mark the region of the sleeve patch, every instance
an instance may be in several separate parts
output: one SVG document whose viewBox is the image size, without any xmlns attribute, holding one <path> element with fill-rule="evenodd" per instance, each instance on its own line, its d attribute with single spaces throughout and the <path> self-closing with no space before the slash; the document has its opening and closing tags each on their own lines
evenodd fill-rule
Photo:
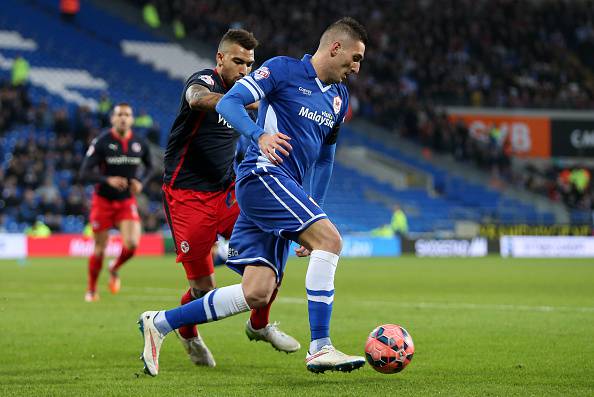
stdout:
<svg viewBox="0 0 594 397">
<path fill-rule="evenodd" d="M 209 75 L 200 75 L 198 78 L 208 84 L 214 86 L 215 84 L 214 79 Z"/>
<path fill-rule="evenodd" d="M 264 66 L 262 66 L 254 72 L 254 79 L 257 80 L 267 79 L 270 75 L 271 73 L 268 67 Z"/>
</svg>

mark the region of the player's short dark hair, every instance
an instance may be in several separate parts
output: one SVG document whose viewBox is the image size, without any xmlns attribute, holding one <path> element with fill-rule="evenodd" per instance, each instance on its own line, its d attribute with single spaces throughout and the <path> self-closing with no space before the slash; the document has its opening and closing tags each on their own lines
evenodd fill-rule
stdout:
<svg viewBox="0 0 594 397">
<path fill-rule="evenodd" d="M 352 17 L 343 17 L 330 25 L 324 32 L 324 35 L 329 32 L 334 31 L 341 32 L 345 33 L 354 39 L 360 41 L 367 46 L 368 40 L 368 35 L 365 27 Z"/>
<path fill-rule="evenodd" d="M 224 43 L 235 43 L 248 50 L 253 50 L 260 44 L 253 34 L 253 33 L 243 29 L 229 29 L 223 36 L 219 44 L 219 50 L 221 49 Z"/>
</svg>

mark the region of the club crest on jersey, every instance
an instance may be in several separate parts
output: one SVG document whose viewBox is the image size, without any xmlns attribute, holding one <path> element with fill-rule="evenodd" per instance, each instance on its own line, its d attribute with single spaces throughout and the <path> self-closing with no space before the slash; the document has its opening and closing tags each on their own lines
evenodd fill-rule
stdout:
<svg viewBox="0 0 594 397">
<path fill-rule="evenodd" d="M 340 111 L 342 103 L 342 99 L 338 96 L 335 96 L 333 100 L 333 108 L 335 113 L 338 114 Z"/>
<path fill-rule="evenodd" d="M 180 245 L 180 248 L 183 253 L 188 253 L 188 252 L 190 249 L 189 243 L 186 241 L 182 241 Z"/>
<path fill-rule="evenodd" d="M 270 75 L 270 71 L 268 67 L 262 66 L 254 72 L 254 79 L 256 80 L 260 80 L 268 78 Z"/>
<path fill-rule="evenodd" d="M 134 152 L 139 152 L 141 151 L 141 147 L 140 143 L 136 142 L 133 142 L 131 146 L 131 150 Z"/>
<path fill-rule="evenodd" d="M 215 83 L 213 78 L 209 75 L 202 75 L 198 77 L 200 78 L 199 79 L 210 85 L 213 85 L 213 87 Z"/>
</svg>

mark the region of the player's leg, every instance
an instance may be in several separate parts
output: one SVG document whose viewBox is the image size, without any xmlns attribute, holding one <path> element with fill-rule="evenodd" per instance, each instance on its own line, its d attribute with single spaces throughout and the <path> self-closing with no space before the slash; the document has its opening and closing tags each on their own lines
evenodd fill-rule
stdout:
<svg viewBox="0 0 594 397">
<path fill-rule="evenodd" d="M 298 239 L 299 243 L 310 251 L 310 260 L 305 280 L 308 303 L 308 308 L 311 337 L 309 352 L 306 358 L 307 368 L 313 372 L 323 372 L 327 370 L 351 371 L 364 365 L 365 361 L 363 357 L 347 355 L 335 349 L 330 339 L 330 322 L 334 297 L 334 279 L 342 244 L 340 234 L 334 225 L 327 219 L 321 219 L 311 225 L 300 233 Z"/>
<path fill-rule="evenodd" d="M 99 297 L 96 289 L 98 277 L 102 268 L 103 261 L 108 239 L 108 231 L 113 225 L 114 210 L 112 202 L 94 193 L 92 200 L 89 219 L 93 230 L 94 248 L 93 254 L 89 257 L 88 266 L 88 284 L 87 291 L 85 295 L 85 301 L 90 302 L 98 301 Z"/>
<path fill-rule="evenodd" d="M 108 237 L 108 230 L 94 231 L 94 249 L 93 254 L 89 257 L 88 266 L 88 284 L 87 291 L 85 295 L 85 301 L 90 302 L 98 301 L 99 297 L 96 289 L 97 285 L 97 281 L 102 267 L 104 254 L 107 245 Z"/>
<path fill-rule="evenodd" d="M 242 283 L 212 290 L 204 296 L 189 303 L 168 311 L 149 311 L 142 313 L 139 323 L 144 340 L 144 349 L 141 357 L 145 365 L 145 372 L 153 376 L 157 376 L 159 369 L 158 362 L 160 347 L 166 335 L 172 331 L 184 325 L 199 324 L 215 321 L 240 313 L 245 312 L 253 308 L 265 306 L 274 290 L 276 283 L 276 275 L 270 268 L 262 266 L 250 266 L 245 270 Z"/>
<path fill-rule="evenodd" d="M 122 240 L 122 249 L 119 256 L 115 260 L 110 263 L 109 268 L 110 273 L 109 286 L 111 293 L 115 294 L 119 292 L 121 285 L 120 278 L 118 272 L 121 267 L 129 260 L 133 257 L 140 241 L 141 233 L 141 224 L 139 220 L 126 219 L 119 222 L 118 227 L 120 231 Z"/>
<path fill-rule="evenodd" d="M 280 330 L 277 322 L 270 324 L 270 310 L 278 291 L 278 285 L 274 290 L 267 304 L 260 308 L 251 309 L 250 317 L 246 323 L 246 334 L 250 340 L 257 341 L 264 341 L 270 343 L 275 349 L 289 353 L 298 351 L 301 347 L 299 342 L 294 338 Z M 235 197 L 235 189 L 232 185 L 226 193 L 224 198 L 221 202 L 219 208 L 219 228 L 218 233 L 226 239 L 230 239 L 235 224 L 239 215 L 240 210 Z"/>
<path fill-rule="evenodd" d="M 274 233 L 300 243 L 310 250 L 311 256 L 306 279 L 306 284 L 312 341 L 306 361 L 308 370 L 319 372 L 330 370 L 350 371 L 365 364 L 364 358 L 348 356 L 334 349 L 329 338 L 329 328 L 334 292 L 334 276 L 342 243 L 338 232 L 321 209 L 304 191 L 295 181 L 280 174 L 254 172 L 255 178 L 250 179 L 252 183 L 260 183 L 274 200 L 264 200 L 264 192 L 257 196 L 253 195 L 247 196 L 239 195 L 241 207 L 247 206 L 256 209 L 248 215 L 253 219 L 260 219 L 263 223 L 258 225 L 263 229 L 268 225 Z"/>
<path fill-rule="evenodd" d="M 176 261 L 182 263 L 190 287 L 181 298 L 181 304 L 184 305 L 204 296 L 208 292 L 215 288 L 214 267 L 210 250 L 216 238 L 216 221 L 215 212 L 206 196 L 199 193 L 185 190 L 174 190 L 164 185 L 163 189 L 164 209 L 172 234 L 177 254 Z M 194 364 L 214 367 L 216 363 L 212 354 L 201 337 L 195 324 L 181 326 L 177 331 L 180 340 L 190 359 Z"/>
<path fill-rule="evenodd" d="M 205 296 L 170 311 L 152 312 L 146 312 L 141 315 L 140 323 L 144 338 L 144 346 L 143 357 L 146 372 L 154 376 L 158 371 L 158 356 L 161 343 L 167 333 L 184 325 L 214 321 L 255 308 L 266 306 L 282 274 L 288 253 L 288 241 L 272 234 L 266 233 L 261 230 L 248 219 L 240 215 L 235 226 L 230 243 L 234 248 L 230 248 L 230 258 L 227 263 L 232 269 L 242 274 L 242 284 L 238 284 L 215 289 L 209 292 Z"/>
</svg>

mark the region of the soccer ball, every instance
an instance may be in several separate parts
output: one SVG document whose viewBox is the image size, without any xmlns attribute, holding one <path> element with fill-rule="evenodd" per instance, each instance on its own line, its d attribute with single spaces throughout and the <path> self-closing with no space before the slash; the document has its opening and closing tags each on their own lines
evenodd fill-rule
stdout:
<svg viewBox="0 0 594 397">
<path fill-rule="evenodd" d="M 414 346 L 412 338 L 408 332 L 402 326 L 391 324 L 386 324 L 379 326 L 372 331 L 368 337 L 365 349 L 366 360 L 376 371 L 387 374 L 397 373 L 403 370 L 409 364 L 413 357 L 414 353 Z"/>
</svg>

